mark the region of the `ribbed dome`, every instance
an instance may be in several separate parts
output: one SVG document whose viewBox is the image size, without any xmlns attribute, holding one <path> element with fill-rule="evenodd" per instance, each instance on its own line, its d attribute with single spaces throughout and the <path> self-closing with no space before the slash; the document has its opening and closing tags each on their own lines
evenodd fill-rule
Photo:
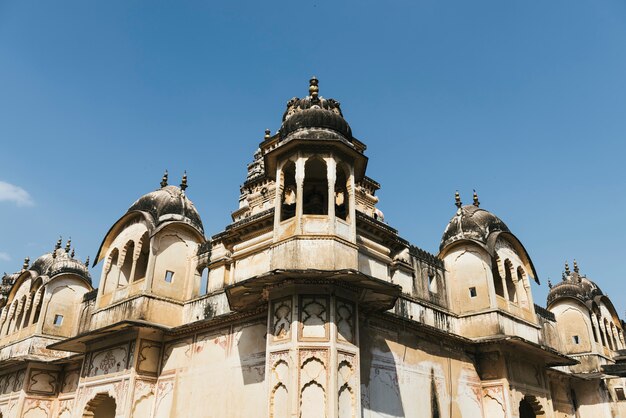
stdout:
<svg viewBox="0 0 626 418">
<path fill-rule="evenodd" d="M 168 185 L 140 197 L 126 212 L 140 211 L 150 214 L 156 225 L 173 220 L 186 222 L 203 234 L 203 226 L 199 215 L 194 205 L 181 188 L 173 185 Z"/>
<path fill-rule="evenodd" d="M 452 243 L 459 240 L 471 240 L 486 244 L 490 234 L 497 231 L 510 233 L 509 229 L 503 221 L 489 211 L 480 208 L 474 205 L 465 205 L 458 209 L 456 214 L 450 221 L 445 230 L 440 243 L 440 251 Z"/>
<path fill-rule="evenodd" d="M 547 305 L 549 306 L 560 298 L 573 298 L 585 303 L 594 300 L 595 297 L 604 295 L 599 287 L 592 281 L 576 272 L 573 272 L 569 274 L 565 274 L 562 281 L 551 287 L 551 288 L 547 297 Z"/>
<path fill-rule="evenodd" d="M 72 257 L 73 253 L 69 254 L 65 249 L 59 248 L 54 249 L 54 258 L 52 253 L 46 253 L 36 259 L 27 270 L 35 271 L 38 275 L 52 277 L 59 274 L 66 273 L 72 273 L 80 276 L 91 283 L 91 277 L 88 269 L 87 262 L 83 262 Z M 18 276 L 22 273 L 15 273 Z"/>
<path fill-rule="evenodd" d="M 342 135 L 349 140 L 352 138 L 352 133 L 349 125 L 343 117 L 340 107 L 340 103 L 333 99 L 326 99 L 318 95 L 318 80 L 312 77 L 309 89 L 310 95 L 301 99 L 296 97 L 292 98 L 287 104 L 287 108 L 283 116 L 282 123 L 279 133 L 282 138 L 297 130 L 305 128 L 321 128 L 334 130 Z"/>
</svg>

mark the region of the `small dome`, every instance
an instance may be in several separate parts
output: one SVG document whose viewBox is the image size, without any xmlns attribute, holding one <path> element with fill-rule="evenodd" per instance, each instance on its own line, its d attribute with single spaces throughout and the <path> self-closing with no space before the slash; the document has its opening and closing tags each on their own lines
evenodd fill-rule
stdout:
<svg viewBox="0 0 626 418">
<path fill-rule="evenodd" d="M 561 298 L 573 298 L 585 303 L 592 301 L 598 296 L 602 296 L 603 293 L 596 283 L 584 276 L 582 276 L 576 272 L 564 275 L 563 280 L 552 287 L 549 292 L 547 298 L 547 305 L 549 306 Z"/>
<path fill-rule="evenodd" d="M 156 225 L 173 220 L 178 221 L 182 221 L 189 224 L 203 234 L 203 226 L 199 215 L 194 205 L 181 188 L 172 185 L 168 185 L 140 197 L 128 210 L 127 213 L 138 211 L 147 213 L 151 215 Z"/>
<path fill-rule="evenodd" d="M 450 221 L 445 230 L 440 243 L 440 251 L 452 243 L 459 240 L 471 240 L 486 244 L 490 234 L 497 231 L 510 233 L 509 229 L 503 221 L 489 211 L 480 208 L 474 205 L 465 205 L 458 209 L 456 214 Z"/>
<path fill-rule="evenodd" d="M 36 259 L 27 270 L 34 271 L 39 275 L 51 277 L 64 273 L 72 273 L 80 276 L 90 283 L 91 283 L 91 277 L 88 268 L 87 263 L 76 259 L 66 252 L 66 250 L 61 248 L 56 248 L 53 253 L 46 253 Z M 16 273 L 12 276 L 18 277 L 24 270 L 22 272 Z"/>
<path fill-rule="evenodd" d="M 302 128 L 323 128 L 332 130 L 337 132 L 344 136 L 348 140 L 352 139 L 352 134 L 350 126 L 343 117 L 340 107 L 340 103 L 333 99 L 326 99 L 318 95 L 318 81 L 314 76 L 310 81 L 310 85 L 309 89 L 310 95 L 301 99 L 296 97 L 292 98 L 287 104 L 287 108 L 283 116 L 282 125 L 279 131 L 281 138 L 284 138 L 291 133 Z"/>
</svg>

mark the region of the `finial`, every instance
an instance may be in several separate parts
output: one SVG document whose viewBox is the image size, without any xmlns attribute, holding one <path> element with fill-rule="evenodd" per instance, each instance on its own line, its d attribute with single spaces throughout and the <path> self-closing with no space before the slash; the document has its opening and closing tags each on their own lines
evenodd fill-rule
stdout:
<svg viewBox="0 0 626 418">
<path fill-rule="evenodd" d="M 548 279 L 548 286 L 551 290 L 553 286 L 551 281 L 552 280 Z"/>
<path fill-rule="evenodd" d="M 27 270 L 29 266 L 30 260 L 28 256 L 24 259 L 23 267 L 22 265 L 22 270 Z"/>
<path fill-rule="evenodd" d="M 168 185 L 168 173 L 167 168 L 164 173 L 160 184 L 162 189 Z"/>
<path fill-rule="evenodd" d="M 478 196 L 476 191 L 474 188 L 473 193 L 473 205 L 477 207 L 479 207 L 480 203 L 478 199 Z"/>
<path fill-rule="evenodd" d="M 71 244 L 71 237 L 70 237 L 67 242 L 65 248 L 65 252 L 68 253 L 70 252 Z"/>
<path fill-rule="evenodd" d="M 265 129 L 265 133 L 264 138 L 266 140 L 270 138 L 271 134 L 271 133 L 270 129 Z"/>
<path fill-rule="evenodd" d="M 577 262 L 574 258 L 573 265 L 574 272 L 579 273 L 579 267 Z"/>
<path fill-rule="evenodd" d="M 182 181 L 180 185 L 181 190 L 184 192 L 188 186 L 187 181 L 187 174 L 185 169 L 182 179 Z"/>
<path fill-rule="evenodd" d="M 54 250 L 56 251 L 57 250 L 61 248 L 62 237 L 60 236 L 56 243 Z"/>
<path fill-rule="evenodd" d="M 571 273 L 569 265 L 567 261 L 565 263 L 565 272 L 567 276 L 568 274 L 568 277 Z"/>
<path fill-rule="evenodd" d="M 85 261 L 85 267 L 89 268 L 87 267 L 89 267 L 90 258 L 88 255 Z"/>
<path fill-rule="evenodd" d="M 455 203 L 456 207 L 460 209 L 462 206 L 462 204 L 459 192 L 458 193 L 458 189 L 455 193 Z"/>
<path fill-rule="evenodd" d="M 313 100 L 317 100 L 318 99 L 319 89 L 318 85 L 319 81 L 318 80 L 314 75 L 310 80 L 309 93 Z"/>
<path fill-rule="evenodd" d="M 75 250 L 73 247 L 70 255 L 71 258 L 74 258 L 75 254 Z"/>
</svg>

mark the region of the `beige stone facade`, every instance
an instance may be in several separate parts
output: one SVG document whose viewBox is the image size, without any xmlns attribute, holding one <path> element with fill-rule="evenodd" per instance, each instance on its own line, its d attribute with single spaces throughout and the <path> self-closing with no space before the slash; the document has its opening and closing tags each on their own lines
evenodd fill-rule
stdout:
<svg viewBox="0 0 626 418">
<path fill-rule="evenodd" d="M 427 417 L 431 418 L 626 417 L 623 325 L 610 300 L 577 267 L 564 269 L 563 281 L 551 288 L 546 309 L 534 303 L 530 282 L 539 280 L 528 251 L 499 218 L 481 208 L 476 195 L 472 204 L 463 205 L 457 194 L 456 211 L 445 230 L 437 256 L 406 242 L 377 209 L 379 183 L 366 176 L 365 145 L 354 137 L 337 101 L 319 96 L 317 79 L 311 79 L 308 96 L 289 100 L 279 132 L 267 132 L 251 163 L 232 222 L 223 231 L 206 238 L 200 216 L 187 195 L 186 176 L 179 186 L 169 185 L 167 173 L 158 189 L 139 198 L 105 235 L 95 261 L 103 266 L 98 288 L 94 290 L 87 262 L 76 260 L 70 242 L 63 248 L 60 240 L 53 250 L 3 278 L 0 320 L 0 416 L 38 418 L 186 417 L 281 418 Z"/>
</svg>

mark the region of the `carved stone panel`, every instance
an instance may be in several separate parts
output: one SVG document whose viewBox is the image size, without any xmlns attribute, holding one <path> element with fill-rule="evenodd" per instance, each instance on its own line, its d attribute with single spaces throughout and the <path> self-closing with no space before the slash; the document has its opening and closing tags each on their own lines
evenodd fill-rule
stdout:
<svg viewBox="0 0 626 418">
<path fill-rule="evenodd" d="M 158 342 L 142 339 L 140 342 L 137 363 L 137 370 L 139 373 L 154 374 L 158 373 L 159 362 L 161 350 L 161 344 Z"/>
<path fill-rule="evenodd" d="M 337 298 L 336 301 L 336 316 L 335 320 L 337 328 L 337 340 L 352 343 L 355 341 L 355 313 L 354 304 L 350 302 Z"/>
<path fill-rule="evenodd" d="M 93 353 L 90 362 L 88 370 L 88 375 L 89 377 L 102 375 L 119 372 L 126 369 L 129 353 L 129 349 L 128 345 L 123 345 L 110 348 Z"/>
<path fill-rule="evenodd" d="M 58 383 L 58 373 L 48 370 L 35 369 L 31 369 L 28 381 L 27 390 L 32 393 L 49 394 L 55 394 Z"/>
<path fill-rule="evenodd" d="M 287 418 L 291 416 L 290 393 L 291 386 L 290 383 L 290 363 L 288 350 L 283 352 L 272 353 L 269 358 L 270 364 L 270 385 L 271 389 L 270 394 L 270 418 Z"/>
<path fill-rule="evenodd" d="M 337 382 L 338 418 L 356 418 L 356 404 L 357 372 L 356 357 L 352 354 L 339 352 L 337 359 Z"/>
<path fill-rule="evenodd" d="M 291 338 L 292 308 L 292 300 L 290 297 L 285 299 L 274 301 L 272 305 L 271 329 L 272 333 L 272 341 L 276 342 L 287 341 Z"/>
<path fill-rule="evenodd" d="M 300 335 L 302 340 L 329 340 L 329 329 L 328 325 L 329 319 L 329 308 L 328 298 L 323 296 L 303 296 L 300 301 L 300 327 L 301 331 Z"/>
<path fill-rule="evenodd" d="M 300 356 L 299 379 L 300 418 L 315 418 L 327 416 L 328 386 L 328 351 L 315 349 L 304 349 L 299 352 Z"/>
</svg>

